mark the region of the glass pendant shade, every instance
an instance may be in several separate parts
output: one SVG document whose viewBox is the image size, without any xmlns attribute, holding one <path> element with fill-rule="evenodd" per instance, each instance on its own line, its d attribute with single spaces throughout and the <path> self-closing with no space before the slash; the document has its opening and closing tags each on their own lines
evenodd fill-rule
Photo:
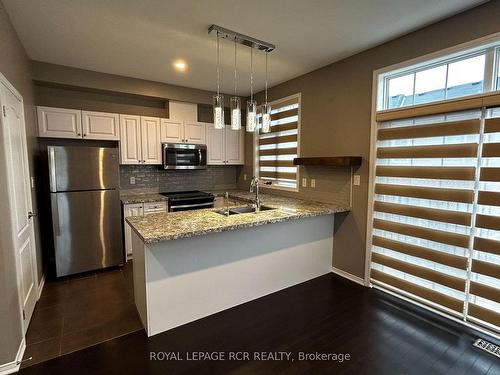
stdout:
<svg viewBox="0 0 500 375">
<path fill-rule="evenodd" d="M 231 129 L 234 130 L 240 130 L 241 128 L 241 102 L 240 98 L 235 96 L 236 97 L 231 97 Z"/>
<path fill-rule="evenodd" d="M 257 123 L 257 104 L 255 100 L 251 100 L 247 101 L 247 118 L 246 129 L 249 133 L 255 131 Z"/>
<path fill-rule="evenodd" d="M 271 105 L 268 103 L 262 105 L 262 132 L 265 133 L 269 133 L 271 129 Z"/>
<path fill-rule="evenodd" d="M 223 102 L 224 102 L 223 96 L 222 94 L 218 94 L 213 96 L 213 108 L 214 124 L 214 128 L 217 129 L 223 129 L 224 127 L 224 106 Z"/>
</svg>

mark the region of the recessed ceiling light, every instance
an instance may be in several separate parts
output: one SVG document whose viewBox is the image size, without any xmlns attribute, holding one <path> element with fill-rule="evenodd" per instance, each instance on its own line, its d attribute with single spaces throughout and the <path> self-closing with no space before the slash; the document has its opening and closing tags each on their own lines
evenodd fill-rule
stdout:
<svg viewBox="0 0 500 375">
<path fill-rule="evenodd" d="M 187 64 L 182 60 L 176 60 L 173 64 L 174 68 L 178 71 L 183 72 L 186 70 L 187 66 Z"/>
</svg>

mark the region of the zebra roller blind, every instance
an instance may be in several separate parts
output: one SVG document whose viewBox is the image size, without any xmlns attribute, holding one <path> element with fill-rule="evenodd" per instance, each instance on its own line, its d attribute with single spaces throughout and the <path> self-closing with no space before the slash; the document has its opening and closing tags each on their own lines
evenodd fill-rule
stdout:
<svg viewBox="0 0 500 375">
<path fill-rule="evenodd" d="M 300 119 L 300 93 L 286 98 L 272 102 L 271 121 L 271 132 L 266 134 L 261 133 L 258 137 L 259 161 L 259 173 L 261 178 L 265 180 L 272 181 L 273 186 L 277 187 L 293 189 L 297 188 L 297 167 L 293 165 L 293 159 L 298 156 L 299 127 Z"/>
<path fill-rule="evenodd" d="M 377 284 L 441 310 L 446 313 L 498 331 L 500 326 L 500 109 L 477 108 L 466 111 L 392 120 L 378 123 L 371 245 L 371 282 Z"/>
</svg>

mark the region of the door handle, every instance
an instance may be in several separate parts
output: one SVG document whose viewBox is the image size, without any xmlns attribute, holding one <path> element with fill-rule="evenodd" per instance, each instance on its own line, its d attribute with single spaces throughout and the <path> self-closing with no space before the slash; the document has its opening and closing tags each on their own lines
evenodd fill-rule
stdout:
<svg viewBox="0 0 500 375">
<path fill-rule="evenodd" d="M 28 219 L 32 219 L 30 218 L 38 216 L 38 214 L 33 212 L 28 212 Z"/>
</svg>

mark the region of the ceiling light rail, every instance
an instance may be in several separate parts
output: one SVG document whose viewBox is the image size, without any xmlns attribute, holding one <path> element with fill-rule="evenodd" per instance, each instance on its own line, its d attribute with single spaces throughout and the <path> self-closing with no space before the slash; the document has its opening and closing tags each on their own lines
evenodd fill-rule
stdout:
<svg viewBox="0 0 500 375">
<path fill-rule="evenodd" d="M 243 45 L 263 51 L 268 52 L 272 52 L 276 47 L 274 44 L 259 40 L 254 38 L 225 28 L 214 24 L 212 24 L 208 29 L 209 34 L 213 32 L 218 32 L 220 38 L 227 39 Z"/>
</svg>

